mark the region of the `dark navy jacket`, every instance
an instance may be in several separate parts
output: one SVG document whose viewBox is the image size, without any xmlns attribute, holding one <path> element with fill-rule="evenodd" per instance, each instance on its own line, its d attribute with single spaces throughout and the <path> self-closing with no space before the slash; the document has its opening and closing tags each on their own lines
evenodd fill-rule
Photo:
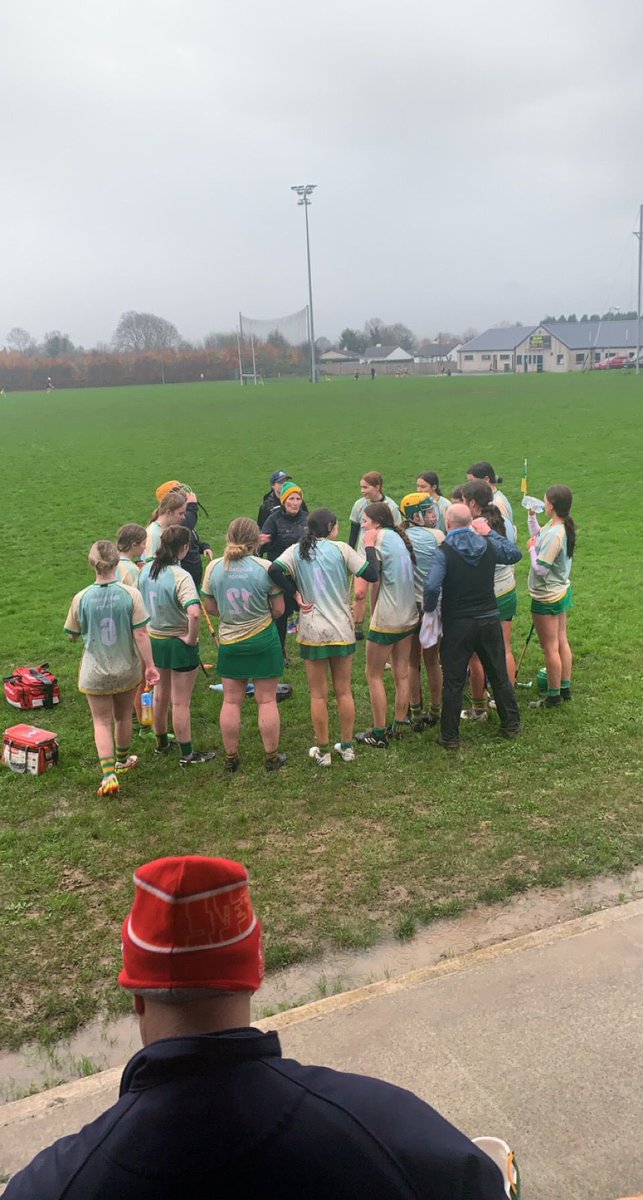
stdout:
<svg viewBox="0 0 643 1200">
<path fill-rule="evenodd" d="M 155 1042 L 135 1055 L 124 1070 L 118 1103 L 91 1124 L 42 1152 L 8 1184 L 4 1200 L 270 1200 L 500 1200 L 505 1196 L 500 1172 L 491 1160 L 429 1106 L 410 1093 L 381 1081 L 282 1059 L 277 1035 L 247 1028 Z"/>
</svg>

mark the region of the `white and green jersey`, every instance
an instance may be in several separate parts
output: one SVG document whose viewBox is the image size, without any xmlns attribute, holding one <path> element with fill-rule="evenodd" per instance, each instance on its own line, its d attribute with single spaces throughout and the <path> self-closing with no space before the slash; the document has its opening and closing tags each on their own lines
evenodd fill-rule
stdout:
<svg viewBox="0 0 643 1200">
<path fill-rule="evenodd" d="M 499 564 L 495 567 L 494 576 L 494 592 L 497 597 L 504 595 L 515 588 L 515 569 L 513 565 Z M 510 519 L 504 515 L 504 520 L 507 539 L 513 543 L 517 543 L 517 535 L 516 530 Z"/>
<path fill-rule="evenodd" d="M 150 614 L 150 635 L 157 638 L 184 637 L 188 632 L 189 625 L 187 610 L 191 605 L 200 605 L 195 583 L 189 573 L 176 564 L 163 567 L 156 578 L 151 577 L 152 564 L 148 563 L 141 571 L 139 577 L 139 587 L 144 600 Z"/>
<path fill-rule="evenodd" d="M 293 579 L 304 601 L 315 605 L 311 613 L 300 612 L 298 642 L 305 645 L 346 646 L 355 643 L 354 625 L 350 605 L 350 575 L 361 575 L 368 565 L 364 555 L 343 542 L 320 538 L 312 545 L 310 561 L 303 559 L 298 544 L 290 547 L 278 556 L 276 561 Z"/>
<path fill-rule="evenodd" d="M 397 532 L 387 529 L 379 529 L 375 547 L 381 566 L 379 589 L 376 602 L 371 614 L 370 629 L 379 633 L 397 633 L 415 628 L 418 623 L 418 617 L 415 591 L 413 563 L 405 544 Z"/>
<path fill-rule="evenodd" d="M 221 644 L 236 643 L 259 634 L 270 625 L 273 619 L 269 598 L 280 595 L 281 591 L 268 575 L 269 561 L 251 555 L 247 555 L 225 567 L 223 558 L 213 559 L 207 567 L 201 589 L 202 594 L 215 600 L 220 615 L 219 636 Z"/>
<path fill-rule="evenodd" d="M 503 517 L 511 522 L 512 526 L 514 522 L 512 506 L 510 502 L 504 493 L 497 488 L 493 494 L 492 501 L 499 509 Z M 509 540 L 515 540 L 515 536 L 514 538 Z M 509 537 L 509 533 L 506 535 Z"/>
<path fill-rule="evenodd" d="M 432 559 L 436 549 L 444 540 L 444 534 L 438 529 L 429 529 L 428 527 L 411 524 L 405 529 L 413 546 L 416 557 L 416 563 L 414 567 L 414 582 L 416 603 L 422 606 L 424 583 Z"/>
<path fill-rule="evenodd" d="M 542 528 L 535 545 L 537 563 L 548 568 L 547 574 L 540 576 L 531 567 L 528 579 L 528 588 L 530 596 L 534 599 L 546 603 L 555 603 L 563 597 L 569 588 L 572 560 L 567 551 L 567 537 L 564 523 L 554 523 L 550 521 Z"/>
<path fill-rule="evenodd" d="M 159 546 L 163 530 L 157 521 L 152 521 L 146 530 L 146 542 L 144 556 L 146 561 L 150 561 L 154 557 Z"/>
<path fill-rule="evenodd" d="M 437 528 L 444 534 L 446 534 L 445 516 L 447 511 L 451 505 L 451 502 L 445 497 L 441 495 L 432 497 L 434 505 L 437 510 Z"/>
<path fill-rule="evenodd" d="M 131 587 L 138 587 L 139 570 L 135 562 L 126 556 L 122 555 L 116 567 L 116 574 L 117 580 Z"/>
<path fill-rule="evenodd" d="M 79 690 L 87 694 L 114 694 L 129 691 L 137 687 L 143 677 L 143 668 L 132 630 L 147 625 L 149 618 L 141 595 L 137 590 L 114 580 L 109 583 L 93 583 L 74 596 L 64 626 L 66 633 L 82 635 L 84 650 L 79 673 Z"/>
<path fill-rule="evenodd" d="M 363 542 L 362 519 L 365 508 L 374 502 L 362 496 L 353 506 L 350 515 L 350 522 L 360 525 L 360 530 L 355 548 L 360 552 L 363 548 Z M 402 524 L 402 516 L 399 508 L 395 501 L 384 495 L 382 502 L 387 504 L 393 516 L 394 522 L 397 526 Z"/>
</svg>

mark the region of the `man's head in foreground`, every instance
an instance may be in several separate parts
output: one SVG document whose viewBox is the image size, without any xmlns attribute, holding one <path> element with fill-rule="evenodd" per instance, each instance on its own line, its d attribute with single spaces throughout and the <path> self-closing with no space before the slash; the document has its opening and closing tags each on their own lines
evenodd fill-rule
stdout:
<svg viewBox="0 0 643 1200">
<path fill-rule="evenodd" d="M 456 529 L 468 527 L 471 523 L 472 518 L 471 513 L 467 505 L 463 503 L 454 503 L 447 509 L 445 519 L 446 528 L 449 532 Z"/>
<path fill-rule="evenodd" d="M 134 874 L 135 895 L 133 905 L 123 925 L 122 942 L 123 967 L 118 978 L 121 985 L 132 992 L 143 1045 L 165 1037 L 247 1026 L 250 1021 L 250 997 L 263 980 L 264 966 L 261 924 L 255 916 L 250 899 L 248 873 L 243 865 L 227 859 L 194 856 L 157 859 L 138 868 Z"/>
</svg>

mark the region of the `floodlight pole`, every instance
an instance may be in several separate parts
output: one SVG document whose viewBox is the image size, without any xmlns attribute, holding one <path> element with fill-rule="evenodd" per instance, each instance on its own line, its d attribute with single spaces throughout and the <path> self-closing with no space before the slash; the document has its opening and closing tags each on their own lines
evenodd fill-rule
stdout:
<svg viewBox="0 0 643 1200">
<path fill-rule="evenodd" d="M 637 376 L 640 374 L 640 366 L 639 359 L 641 351 L 641 313 L 642 291 L 643 251 L 643 203 L 639 211 L 639 231 L 634 233 L 638 240 L 638 279 L 637 302 L 637 340 L 636 363 L 635 372 Z"/>
<path fill-rule="evenodd" d="M 309 302 L 309 335 L 311 370 L 311 382 L 317 383 L 317 370 L 315 356 L 315 343 L 313 309 L 312 282 L 310 248 L 308 210 L 311 203 L 310 197 L 317 185 L 306 184 L 308 185 L 295 185 L 290 188 L 299 195 L 298 205 L 304 207 L 305 213 L 306 242 Z"/>
</svg>

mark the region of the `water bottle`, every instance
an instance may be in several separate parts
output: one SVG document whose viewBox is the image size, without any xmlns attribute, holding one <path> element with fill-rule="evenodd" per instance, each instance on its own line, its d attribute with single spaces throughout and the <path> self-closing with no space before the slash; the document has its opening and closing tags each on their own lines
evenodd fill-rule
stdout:
<svg viewBox="0 0 643 1200">
<path fill-rule="evenodd" d="M 141 724 L 150 727 L 153 725 L 153 690 L 147 689 L 141 694 Z"/>
<path fill-rule="evenodd" d="M 541 667 L 537 674 L 537 686 L 540 693 L 544 695 L 547 693 L 548 687 L 548 681 L 546 668 Z"/>
</svg>

